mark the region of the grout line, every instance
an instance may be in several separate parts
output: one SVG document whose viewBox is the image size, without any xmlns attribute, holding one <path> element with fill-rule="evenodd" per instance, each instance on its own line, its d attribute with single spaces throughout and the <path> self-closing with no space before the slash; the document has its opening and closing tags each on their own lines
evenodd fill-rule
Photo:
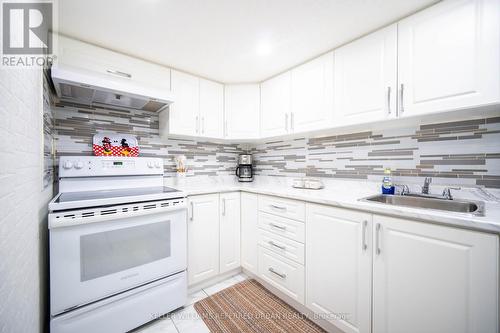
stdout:
<svg viewBox="0 0 500 333">
<path fill-rule="evenodd" d="M 174 321 L 170 315 L 170 318 L 169 318 L 172 322 L 176 331 L 179 333 L 181 333 L 179 329 L 177 327 Z"/>
</svg>

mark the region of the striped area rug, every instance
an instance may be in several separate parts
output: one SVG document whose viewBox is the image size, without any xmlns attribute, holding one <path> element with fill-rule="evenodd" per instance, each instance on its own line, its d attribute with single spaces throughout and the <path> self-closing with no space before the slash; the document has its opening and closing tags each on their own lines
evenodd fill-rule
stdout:
<svg viewBox="0 0 500 333">
<path fill-rule="evenodd" d="M 325 331 L 287 304 L 267 290 L 261 284 L 254 280 L 246 280 L 195 303 L 194 307 L 212 333 L 230 333 L 245 332 L 272 333 L 276 332 L 285 333 L 297 332 L 298 333 L 308 333 L 325 332 Z"/>
</svg>

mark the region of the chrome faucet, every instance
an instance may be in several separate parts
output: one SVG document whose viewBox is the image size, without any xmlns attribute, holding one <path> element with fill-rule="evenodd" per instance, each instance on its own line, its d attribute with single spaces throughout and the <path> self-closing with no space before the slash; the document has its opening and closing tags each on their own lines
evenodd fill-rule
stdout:
<svg viewBox="0 0 500 333">
<path fill-rule="evenodd" d="M 453 196 L 451 192 L 451 190 L 461 190 L 461 188 L 459 187 L 446 187 L 443 191 L 442 195 L 445 199 L 449 200 L 453 200 Z"/>
<path fill-rule="evenodd" d="M 430 177 L 426 177 L 424 181 L 424 185 L 422 187 L 422 194 L 429 194 L 430 183 L 432 182 L 432 178 Z"/>
</svg>

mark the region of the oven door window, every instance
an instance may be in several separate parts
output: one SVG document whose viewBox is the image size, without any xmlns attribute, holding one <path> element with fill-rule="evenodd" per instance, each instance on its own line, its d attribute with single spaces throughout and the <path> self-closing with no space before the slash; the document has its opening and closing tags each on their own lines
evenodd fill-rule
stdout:
<svg viewBox="0 0 500 333">
<path fill-rule="evenodd" d="M 101 277 L 170 257 L 171 255 L 171 224 L 169 220 L 161 222 L 91 234 L 82 235 L 80 238 L 80 278 L 82 282 Z"/>
</svg>

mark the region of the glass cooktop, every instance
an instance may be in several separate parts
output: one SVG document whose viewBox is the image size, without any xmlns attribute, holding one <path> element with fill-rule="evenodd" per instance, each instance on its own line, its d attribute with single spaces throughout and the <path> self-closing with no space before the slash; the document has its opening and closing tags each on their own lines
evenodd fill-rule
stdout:
<svg viewBox="0 0 500 333">
<path fill-rule="evenodd" d="M 76 202 L 86 200 L 93 200 L 114 198 L 131 197 L 139 197 L 145 195 L 158 195 L 176 192 L 181 192 L 173 188 L 165 187 L 152 187 L 148 188 L 129 188 L 123 189 L 103 190 L 93 191 L 71 192 L 65 192 L 61 193 L 59 197 L 56 201 L 56 203 L 61 203 Z"/>
</svg>

